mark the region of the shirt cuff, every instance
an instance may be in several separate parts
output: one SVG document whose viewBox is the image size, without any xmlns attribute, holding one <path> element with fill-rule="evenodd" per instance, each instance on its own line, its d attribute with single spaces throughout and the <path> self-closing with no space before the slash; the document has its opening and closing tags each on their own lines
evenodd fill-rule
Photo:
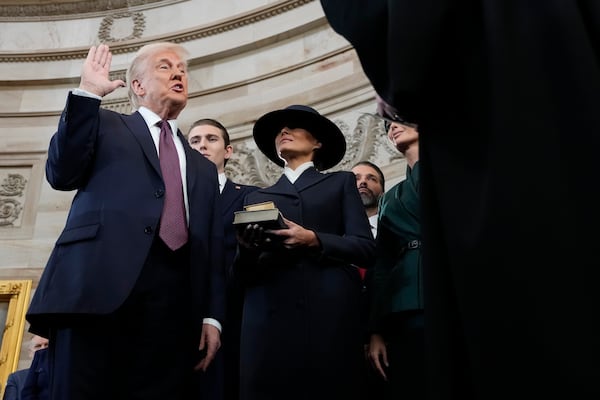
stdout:
<svg viewBox="0 0 600 400">
<path fill-rule="evenodd" d="M 72 90 L 72 92 L 73 94 L 79 96 L 88 97 L 100 100 L 102 100 L 102 97 L 95 94 L 82 89 L 76 88 Z"/>
<path fill-rule="evenodd" d="M 219 331 L 220 332 L 222 331 L 222 327 L 220 323 L 216 319 L 210 318 L 204 318 L 203 320 L 203 324 L 208 324 L 213 326 L 217 328 Z"/>
</svg>

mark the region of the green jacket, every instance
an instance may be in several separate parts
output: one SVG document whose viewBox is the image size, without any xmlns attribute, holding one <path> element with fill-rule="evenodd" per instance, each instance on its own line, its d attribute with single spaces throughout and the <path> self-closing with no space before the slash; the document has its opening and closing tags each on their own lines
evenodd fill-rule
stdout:
<svg viewBox="0 0 600 400">
<path fill-rule="evenodd" d="M 419 191 L 419 163 L 417 162 L 412 169 L 407 167 L 406 179 L 393 187 L 385 193 L 380 202 L 376 256 L 372 283 L 373 297 L 369 322 L 371 331 L 376 332 L 381 328 L 382 321 L 391 313 L 403 311 L 423 309 L 423 289 L 421 259 L 421 242 Z"/>
</svg>

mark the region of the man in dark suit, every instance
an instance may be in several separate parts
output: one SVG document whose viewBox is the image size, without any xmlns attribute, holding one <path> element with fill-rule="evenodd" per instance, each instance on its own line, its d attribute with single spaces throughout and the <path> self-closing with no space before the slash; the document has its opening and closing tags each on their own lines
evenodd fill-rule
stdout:
<svg viewBox="0 0 600 400">
<path fill-rule="evenodd" d="M 496 1 L 320 0 L 332 27 L 352 42 L 364 69 L 380 98 L 380 110 L 393 120 L 403 119 L 419 124 L 424 283 L 430 376 L 431 399 L 600 398 L 600 327 L 596 317 L 600 303 L 597 232 L 600 221 L 600 191 L 596 188 L 600 175 L 597 163 L 600 144 L 600 4 L 597 0 L 559 1 Z"/>
<path fill-rule="evenodd" d="M 222 338 L 223 346 L 215 360 L 214 367 L 209 370 L 203 379 L 205 387 L 209 388 L 210 394 L 209 398 L 216 400 L 223 398 L 227 400 L 239 399 L 239 347 L 242 309 L 243 305 L 243 291 L 239 283 L 234 280 L 229 271 L 237 250 L 237 241 L 233 223 L 234 212 L 242 210 L 245 196 L 259 187 L 235 183 L 228 179 L 225 172 L 225 167 L 233 152 L 233 148 L 227 129 L 217 120 L 207 118 L 195 121 L 191 126 L 188 135 L 188 141 L 191 147 L 198 151 L 217 166 L 220 194 L 219 198 L 222 208 L 225 238 L 225 265 L 227 277 L 226 297 L 227 307 L 225 330 Z"/>
<path fill-rule="evenodd" d="M 220 344 L 220 322 L 224 317 L 223 232 L 216 167 L 189 146 L 177 128 L 177 117 L 187 103 L 187 53 L 182 46 L 167 42 L 144 45 L 135 56 L 127 72 L 130 100 L 137 111 L 130 116 L 100 109 L 101 97 L 126 84 L 120 80 L 109 80 L 112 55 L 106 45 L 91 48 L 83 66 L 79 88 L 70 93 L 56 133 L 51 140 L 46 168 L 47 180 L 56 190 L 77 190 L 63 233 L 58 239 L 31 303 L 27 316 L 32 332 L 48 332 L 51 399 L 188 399 L 195 379 L 194 369 L 207 369 Z"/>
<path fill-rule="evenodd" d="M 47 347 L 38 351 L 36 351 L 30 367 L 27 374 L 21 394 L 20 400 L 50 400 L 49 387 L 48 351 Z"/>
<path fill-rule="evenodd" d="M 19 370 L 12 373 L 8 377 L 2 400 L 21 400 L 22 391 L 28 379 L 28 375 L 31 369 L 37 368 L 33 365 L 34 361 L 32 359 L 32 365 L 28 368 Z M 29 358 L 34 359 L 36 354 L 41 350 L 48 348 L 48 339 L 34 334 L 29 343 L 28 350 Z"/>
</svg>

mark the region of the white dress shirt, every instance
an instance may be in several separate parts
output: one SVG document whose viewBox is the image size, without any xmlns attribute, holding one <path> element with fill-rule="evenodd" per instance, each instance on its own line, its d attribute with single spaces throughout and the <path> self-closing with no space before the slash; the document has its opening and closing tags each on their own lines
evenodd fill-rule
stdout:
<svg viewBox="0 0 600 400">
<path fill-rule="evenodd" d="M 377 236 L 378 222 L 378 214 L 374 214 L 368 218 L 369 220 L 371 231 L 373 235 L 373 238 L 376 238 Z"/>
<path fill-rule="evenodd" d="M 223 172 L 218 174 L 219 190 L 221 194 L 222 193 L 227 180 L 226 174 Z"/>
</svg>

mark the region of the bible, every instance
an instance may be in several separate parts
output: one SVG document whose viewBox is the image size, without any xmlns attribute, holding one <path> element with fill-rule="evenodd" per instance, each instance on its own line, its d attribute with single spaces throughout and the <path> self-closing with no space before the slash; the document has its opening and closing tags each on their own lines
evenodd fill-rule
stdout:
<svg viewBox="0 0 600 400">
<path fill-rule="evenodd" d="M 245 206 L 243 211 L 238 211 L 234 213 L 233 225 L 239 228 L 244 227 L 249 224 L 259 224 L 264 230 L 273 229 L 285 229 L 289 227 L 284 223 L 282 215 L 273 202 L 268 202 L 253 204 Z"/>
</svg>

